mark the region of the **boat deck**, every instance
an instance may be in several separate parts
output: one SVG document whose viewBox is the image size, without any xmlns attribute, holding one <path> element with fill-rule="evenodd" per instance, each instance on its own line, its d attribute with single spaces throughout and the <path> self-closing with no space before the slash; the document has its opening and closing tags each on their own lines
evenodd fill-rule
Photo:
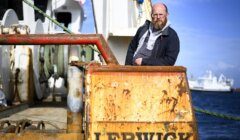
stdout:
<svg viewBox="0 0 240 140">
<path fill-rule="evenodd" d="M 0 122 L 6 120 L 10 121 L 10 123 L 15 123 L 20 120 L 30 120 L 33 124 L 37 124 L 35 123 L 42 121 L 45 123 L 45 129 L 53 130 L 57 129 L 58 130 L 66 130 L 67 128 L 67 107 L 63 105 L 66 103 L 57 103 L 51 102 L 53 103 L 48 103 L 36 104 L 28 108 L 29 107 L 25 107 L 25 109 L 24 109 L 20 107 L 16 107 L 16 112 L 18 113 L 13 112 L 8 112 L 9 116 L 5 117 L 0 119 Z M 22 110 L 20 111 L 18 112 L 18 110 Z M 8 109 L 11 110 L 12 108 Z"/>
</svg>

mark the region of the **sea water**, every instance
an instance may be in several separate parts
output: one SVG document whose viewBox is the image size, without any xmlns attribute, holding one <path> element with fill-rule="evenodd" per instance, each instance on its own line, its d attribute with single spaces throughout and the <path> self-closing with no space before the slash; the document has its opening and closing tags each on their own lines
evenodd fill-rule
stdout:
<svg viewBox="0 0 240 140">
<path fill-rule="evenodd" d="M 226 119 L 219 117 L 209 115 L 195 111 L 197 122 L 199 135 L 199 139 L 202 140 L 240 140 L 240 121 L 230 120 L 232 119 Z M 240 118 L 240 93 L 233 93 L 211 92 L 197 92 L 191 91 L 193 106 L 199 108 L 221 114 L 233 116 Z"/>
</svg>

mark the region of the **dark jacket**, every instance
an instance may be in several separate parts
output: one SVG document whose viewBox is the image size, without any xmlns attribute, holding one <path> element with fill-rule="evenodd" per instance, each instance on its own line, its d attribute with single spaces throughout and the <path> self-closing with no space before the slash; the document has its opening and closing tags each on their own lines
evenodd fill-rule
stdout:
<svg viewBox="0 0 240 140">
<path fill-rule="evenodd" d="M 179 39 L 177 33 L 170 27 L 168 27 L 164 29 L 161 36 L 159 36 L 155 42 L 154 47 L 152 51 L 152 54 L 150 58 L 143 58 L 142 63 L 142 65 L 146 65 L 165 66 L 173 66 L 175 63 L 180 50 L 179 43 Z M 127 54 L 125 62 L 125 65 L 133 65 L 133 56 L 138 46 L 138 45 L 140 39 L 147 30 L 149 29 L 150 21 L 147 20 L 144 25 L 139 28 L 136 34 L 133 38 L 128 48 Z"/>
</svg>

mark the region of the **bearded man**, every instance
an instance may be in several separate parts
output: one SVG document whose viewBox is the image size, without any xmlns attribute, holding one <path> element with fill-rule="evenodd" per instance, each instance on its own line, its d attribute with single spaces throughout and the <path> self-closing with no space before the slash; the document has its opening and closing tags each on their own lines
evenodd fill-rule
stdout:
<svg viewBox="0 0 240 140">
<path fill-rule="evenodd" d="M 133 38 L 128 48 L 127 54 L 125 62 L 125 65 L 133 65 L 164 66 L 173 66 L 175 63 L 180 50 L 179 41 L 179 39 L 177 33 L 170 26 L 170 24 L 168 20 L 168 9 L 166 5 L 162 3 L 157 3 L 152 6 L 152 10 L 151 15 L 152 20 L 151 21 L 147 20 L 144 25 L 140 27 L 137 31 L 136 35 Z"/>
</svg>

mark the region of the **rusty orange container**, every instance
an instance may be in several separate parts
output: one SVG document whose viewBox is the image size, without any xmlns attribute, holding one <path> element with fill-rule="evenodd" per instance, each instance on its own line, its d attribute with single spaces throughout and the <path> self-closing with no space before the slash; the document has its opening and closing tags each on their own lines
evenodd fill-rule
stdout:
<svg viewBox="0 0 240 140">
<path fill-rule="evenodd" d="M 162 67 L 156 66 L 152 67 L 138 66 L 97 66 L 93 67 L 90 67 L 87 72 L 86 85 L 87 94 L 86 95 L 86 113 L 85 115 L 87 130 L 85 134 L 87 139 L 92 140 L 116 140 L 120 139 L 125 140 L 166 140 L 170 139 L 189 140 L 194 140 L 198 138 L 196 121 L 192 104 L 191 97 L 186 76 L 186 69 L 183 67 Z"/>
</svg>

